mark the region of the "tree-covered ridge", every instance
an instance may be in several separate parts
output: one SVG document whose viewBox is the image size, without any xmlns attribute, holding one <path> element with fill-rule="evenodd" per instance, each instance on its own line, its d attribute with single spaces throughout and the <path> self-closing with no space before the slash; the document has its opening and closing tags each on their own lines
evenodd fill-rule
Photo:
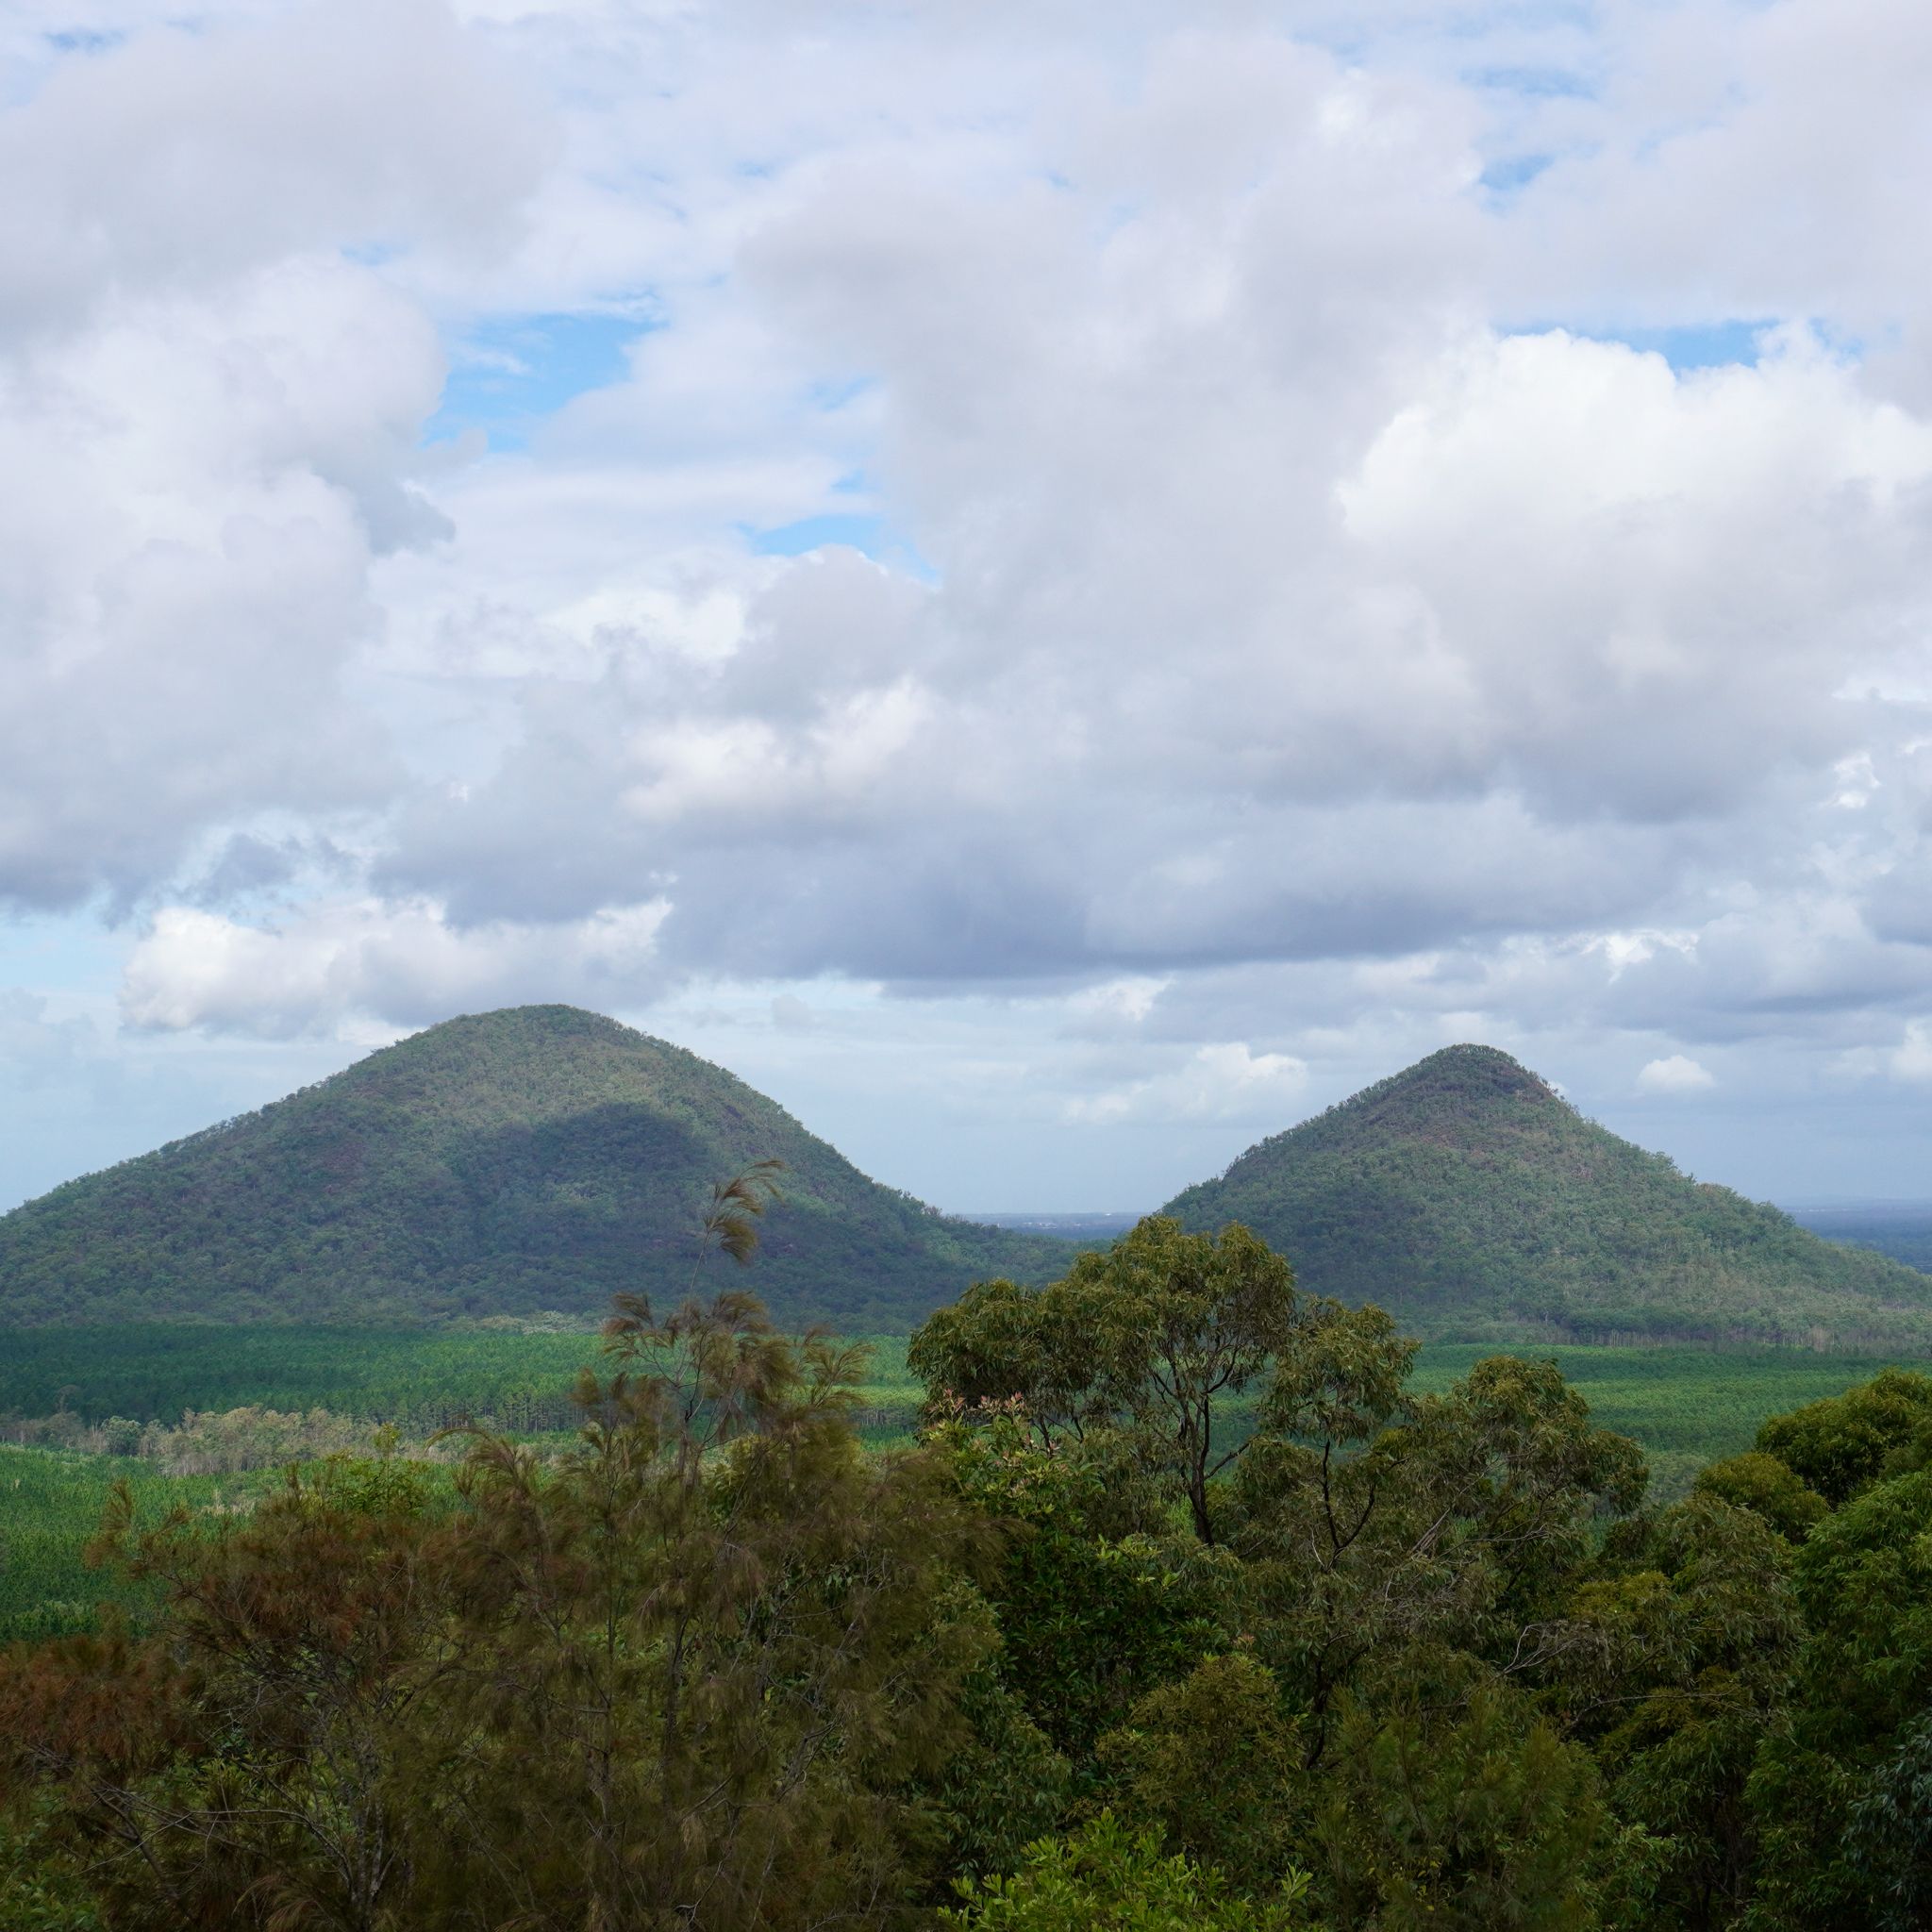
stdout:
<svg viewBox="0 0 1932 1932">
<path fill-rule="evenodd" d="M 760 1285 L 783 1321 L 833 1320 L 847 1330 L 907 1330 L 977 1275 L 1005 1272 L 1042 1279 L 1065 1262 L 1064 1243 L 958 1221 L 871 1180 L 765 1095 L 700 1057 L 584 1010 L 549 1005 L 463 1017 L 425 1030 L 278 1103 L 60 1188 L 0 1219 L 0 1324 L 176 1318 L 332 1320 L 599 1310 L 620 1288 L 678 1292 L 692 1262 L 691 1212 L 712 1177 L 775 1157 L 787 1208 L 765 1248 Z"/>
<path fill-rule="evenodd" d="M 1221 1178 L 1184 1191 L 1165 1210 L 1194 1228 L 1245 1223 L 1290 1257 L 1307 1286 L 1349 1303 L 1378 1302 L 1424 1335 L 1474 1341 L 1663 1339 L 1918 1348 L 1932 1343 L 1932 1278 L 1879 1255 L 1822 1241 L 1776 1208 L 1687 1176 L 1665 1156 L 1647 1152 L 1596 1125 L 1508 1055 L 1480 1045 L 1449 1047 L 1242 1155 Z"/>
</svg>

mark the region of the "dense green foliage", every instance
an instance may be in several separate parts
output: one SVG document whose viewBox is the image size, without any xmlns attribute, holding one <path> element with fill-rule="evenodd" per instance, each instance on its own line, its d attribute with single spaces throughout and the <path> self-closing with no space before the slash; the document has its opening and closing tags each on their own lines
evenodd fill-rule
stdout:
<svg viewBox="0 0 1932 1932">
<path fill-rule="evenodd" d="M 987 1282 L 932 1318 L 906 1353 L 924 1379 L 924 1430 L 880 1454 L 861 1444 L 862 1362 L 825 1341 L 783 1339 L 741 1292 L 662 1317 L 626 1294 L 576 1395 L 585 1426 L 559 1451 L 475 1434 L 459 1466 L 339 1457 L 224 1494 L 160 1481 L 137 1457 L 0 1450 L 0 1482 L 93 1484 L 62 1507 L 104 1507 L 107 1587 L 133 1620 L 0 1653 L 0 1923 L 50 1932 L 175 1926 L 404 1928 L 953 1926 L 959 1932 L 1782 1932 L 1923 1925 L 1932 1906 L 1932 1381 L 1894 1369 L 1845 1389 L 1841 1357 L 1740 1358 L 1698 1351 L 1564 1351 L 1593 1386 L 1649 1401 L 1659 1428 L 1700 1424 L 1660 1369 L 1706 1362 L 1744 1387 L 1814 1396 L 1740 1440 L 1740 1412 L 1706 1400 L 1734 1452 L 1667 1506 L 1647 1499 L 1644 1462 L 1553 1362 L 1439 1347 L 1424 1361 L 1383 1314 L 1312 1295 L 1244 1228 L 1202 1237 L 1157 1218 L 1045 1288 Z M 722 1192 L 713 1244 L 749 1247 L 757 1194 Z M 587 1349 L 588 1338 L 492 1335 L 490 1342 Z"/>
<path fill-rule="evenodd" d="M 1641 1442 L 1650 1465 L 1652 1496 L 1674 1500 L 1705 1466 L 1751 1448 L 1766 1417 L 1840 1393 L 1892 1368 L 1895 1358 L 1780 1350 L 1659 1345 L 1647 1347 L 1557 1346 L 1523 1351 L 1554 1361 L 1602 1424 Z M 1439 1393 L 1493 1350 L 1476 1344 L 1426 1343 L 1419 1353 L 1411 1387 Z"/>
<path fill-rule="evenodd" d="M 1158 1828 L 1131 1833 L 1105 1810 L 1072 1840 L 1042 1839 L 1030 1846 L 1018 1874 L 958 1882 L 965 1907 L 942 1914 L 945 1923 L 962 1932 L 1289 1932 L 1307 1923 L 1293 1908 L 1306 1890 L 1306 1874 L 1293 1874 L 1280 1900 L 1258 1904 L 1233 1891 L 1224 1875 L 1179 1854 L 1166 1856 Z"/>
<path fill-rule="evenodd" d="M 689 1208 L 711 1175 L 775 1156 L 787 1208 L 765 1248 L 760 1284 L 786 1323 L 825 1319 L 847 1332 L 907 1331 L 977 1277 L 1044 1281 L 1066 1266 L 1062 1241 L 950 1219 L 868 1179 L 776 1106 L 719 1068 L 596 1015 L 556 1007 L 509 1009 L 439 1025 L 270 1108 L 64 1187 L 0 1219 L 0 1323 L 12 1325 L 182 1320 L 398 1323 L 555 1312 L 583 1324 L 624 1287 L 681 1293 L 694 1258 Z M 1464 1046 L 1448 1050 L 1244 1155 L 1221 1179 L 1186 1191 L 1168 1210 L 1191 1229 L 1250 1224 L 1325 1295 L 1381 1305 L 1424 1338 L 1484 1342 L 1667 1341 L 1821 1346 L 1870 1353 L 1932 1347 L 1932 1279 L 1870 1250 L 1820 1240 L 1776 1210 L 1684 1177 L 1671 1163 L 1596 1128 L 1504 1054 Z"/>
<path fill-rule="evenodd" d="M 695 1260 L 690 1208 L 712 1178 L 769 1157 L 783 1161 L 786 1213 L 766 1246 L 760 1284 L 783 1319 L 903 1332 L 976 1276 L 999 1272 L 1043 1279 L 1065 1263 L 1064 1243 L 954 1220 L 866 1177 L 765 1096 L 698 1057 L 584 1010 L 536 1006 L 455 1020 L 411 1038 L 279 1103 L 53 1191 L 0 1219 L 0 1320 L 10 1324 L 167 1319 L 342 1321 L 568 1311 L 595 1313 L 621 1289 L 681 1294 Z"/>
<path fill-rule="evenodd" d="M 968 1507 L 936 1452 L 870 1458 L 852 1431 L 839 1353 L 774 1337 L 749 1297 L 727 1294 L 660 1322 L 633 1299 L 611 1334 L 613 1375 L 584 1390 L 591 1420 L 570 1455 L 546 1465 L 498 1438 L 476 1441 L 454 1507 L 435 1507 L 408 1465 L 340 1465 L 279 1490 L 218 1535 L 188 1520 L 140 1531 L 128 1497 L 110 1501 L 107 1528 L 129 1576 L 163 1591 L 169 1611 L 152 1638 L 113 1630 L 16 1651 L 0 1665 L 0 1801 L 46 1845 L 30 1870 L 0 1868 L 0 1885 L 53 1899 L 81 1890 L 109 1925 L 612 1926 L 755 1928 L 891 1923 L 932 1882 L 934 1805 L 956 1756 L 974 1745 L 967 1684 L 986 1675 L 999 1638 L 972 1585 L 991 1562 L 992 1527 Z"/>
<path fill-rule="evenodd" d="M 1186 1190 L 1164 1210 L 1197 1229 L 1242 1222 L 1289 1257 L 1307 1286 L 1353 1305 L 1374 1301 L 1424 1337 L 1474 1341 L 1691 1340 L 1882 1350 L 1932 1348 L 1932 1278 L 1868 1250 L 1823 1241 L 1776 1209 L 1686 1176 L 1665 1157 L 1645 1152 L 1588 1121 L 1539 1078 L 1495 1049 L 1463 1045 L 1444 1050 L 1241 1156 L 1220 1179 Z"/>
</svg>

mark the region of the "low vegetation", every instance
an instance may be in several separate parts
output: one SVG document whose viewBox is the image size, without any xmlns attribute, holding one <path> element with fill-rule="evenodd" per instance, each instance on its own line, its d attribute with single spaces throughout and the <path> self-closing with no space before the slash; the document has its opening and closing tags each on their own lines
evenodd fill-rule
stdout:
<svg viewBox="0 0 1932 1932">
<path fill-rule="evenodd" d="M 124 1486 L 141 1518 L 154 1524 L 178 1509 L 194 1520 L 211 1523 L 246 1510 L 274 1478 L 267 1474 L 182 1475 L 150 1461 L 130 1461 L 69 1451 L 0 1446 L 0 1642 L 94 1629 L 104 1605 L 124 1610 L 149 1605 L 153 1593 L 125 1574 L 92 1566 L 85 1558 L 109 1498 Z"/>
<path fill-rule="evenodd" d="M 365 1328 L 272 1324 L 254 1325 L 162 1324 L 0 1330 L 0 1441 L 79 1444 L 108 1421 L 177 1424 L 183 1417 L 253 1408 L 297 1416 L 323 1410 L 354 1432 L 387 1424 L 416 1440 L 473 1421 L 521 1438 L 573 1431 L 582 1420 L 571 1391 L 580 1372 L 601 1359 L 594 1333 L 531 1331 L 515 1324 L 470 1328 Z M 1651 1461 L 1654 1487 L 1678 1494 L 1703 1465 L 1748 1447 L 1764 1416 L 1846 1390 L 1894 1364 L 1898 1357 L 1682 1345 L 1630 1348 L 1550 1344 L 1523 1352 L 1555 1361 L 1605 1425 L 1636 1438 Z M 856 1421 L 868 1441 L 910 1441 L 917 1425 L 922 1386 L 907 1366 L 905 1336 L 859 1337 L 867 1351 Z M 1438 1393 L 1491 1352 L 1479 1344 L 1427 1342 L 1418 1353 L 1411 1386 Z M 1253 1407 L 1238 1400 L 1230 1408 L 1237 1420 Z"/>
</svg>

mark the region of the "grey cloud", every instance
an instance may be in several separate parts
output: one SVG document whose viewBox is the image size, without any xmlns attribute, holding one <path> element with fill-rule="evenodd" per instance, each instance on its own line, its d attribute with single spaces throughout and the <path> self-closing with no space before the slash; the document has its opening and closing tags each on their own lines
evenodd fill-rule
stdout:
<svg viewBox="0 0 1932 1932">
<path fill-rule="evenodd" d="M 408 0 L 398 6 L 314 8 L 186 26 L 154 20 L 101 52 L 59 61 L 25 101 L 0 113 L 0 173 L 35 186 L 0 213 L 0 426 L 11 457 L 0 492 L 0 900 L 47 908 L 99 899 L 115 916 L 154 896 L 211 840 L 264 812 L 325 823 L 384 807 L 402 778 L 383 724 L 348 681 L 385 622 L 370 594 L 371 564 L 385 553 L 447 537 L 452 526 L 418 486 L 419 437 L 442 387 L 443 357 L 430 318 L 373 268 L 342 258 L 352 244 L 474 252 L 504 239 L 541 161 L 541 140 L 516 87 L 442 7 Z M 250 880 L 218 867 L 208 891 L 250 890 Z"/>
<path fill-rule="evenodd" d="M 921 8 L 711 9 L 610 21 L 600 9 L 488 10 L 499 65 L 460 68 L 486 119 L 507 61 L 554 94 L 572 143 L 500 259 L 469 267 L 462 249 L 514 227 L 529 147 L 456 182 L 457 110 L 409 126 L 387 80 L 368 99 L 391 152 L 243 225 L 251 258 L 414 225 L 425 245 L 358 281 L 333 348 L 250 388 L 230 453 L 172 444 L 164 482 L 219 518 L 318 531 L 313 573 L 267 572 L 296 593 L 142 631 L 125 677 L 155 723 L 100 802 L 68 783 L 84 737 L 58 680 L 22 695 L 53 726 L 12 861 L 17 892 L 49 901 L 108 879 L 128 894 L 250 814 L 355 815 L 373 900 L 333 879 L 258 944 L 231 924 L 157 924 L 138 949 L 127 1010 L 141 1024 L 286 1032 L 559 987 L 641 999 L 677 983 L 831 974 L 1020 1003 L 1115 974 L 1172 979 L 1114 1059 L 1069 1073 L 1124 1091 L 1188 1074 L 1200 1045 L 1307 1060 L 1319 1083 L 1477 1024 L 1561 1041 L 1588 1024 L 1642 1041 L 1600 1073 L 1606 1093 L 1695 1040 L 1841 1043 L 1913 1013 L 1920 969 L 1908 765 L 1920 681 L 1932 426 L 1803 330 L 1770 342 L 1757 369 L 1688 377 L 1613 343 L 1498 330 L 1507 316 L 1592 319 L 1606 254 L 1631 298 L 1667 321 L 1762 298 L 1795 317 L 1911 308 L 1915 284 L 1894 250 L 1855 289 L 1848 251 L 1822 245 L 1778 283 L 1758 242 L 1665 222 L 1671 197 L 1757 207 L 1754 156 L 1813 100 L 1796 46 L 1826 20 L 1812 0 L 1746 20 L 1714 4 L 1607 15 L 1596 32 L 1524 8 L 1452 47 L 1460 8 L 1214 6 L 1174 35 L 1172 9 L 1030 8 Z M 649 285 L 654 320 L 619 380 L 564 409 L 522 453 L 427 476 L 408 457 L 438 374 L 414 290 L 456 311 L 618 296 Z M 733 532 L 860 506 L 932 566 L 751 557 Z M 1715 74 L 1731 26 L 1768 92 L 1712 114 L 1710 142 L 1663 142 L 1649 184 L 1634 157 Z M 192 222 L 128 267 L 186 314 L 192 288 L 239 285 L 224 239 Z M 1457 75 L 1474 58 L 1595 64 L 1602 98 L 1536 104 Z M 264 146 L 261 179 L 281 181 L 342 77 L 328 64 L 269 88 L 291 131 Z M 1507 138 L 1577 152 L 1511 201 L 1486 194 L 1477 170 Z M 199 892 L 202 915 L 272 890 L 275 856 L 238 843 Z M 37 314 L 73 315 L 87 262 L 57 252 Z M 1898 89 L 1879 118 L 1905 177 L 1924 175 Z M 108 65 L 46 91 L 31 115 L 120 82 Z M 50 591 L 123 568 L 115 531 Z M 266 28 L 221 40 L 220 62 L 266 59 Z M 613 941 L 609 918 L 663 900 L 662 923 Z M 1865 17 L 1833 72 L 1877 72 Z M 145 204 L 99 190 L 109 243 Z M 446 45 L 440 19 L 411 14 L 411 60 Z M 1283 36 L 1357 32 L 1348 61 Z M 368 753 L 377 709 L 412 770 Z M 251 463 L 276 483 L 266 505 L 235 491 Z"/>
<path fill-rule="evenodd" d="M 335 246 L 437 244 L 467 248 L 502 240 L 515 202 L 535 186 L 544 149 L 531 104 L 436 0 L 348 0 L 253 20 L 215 20 L 192 27 L 159 20 L 101 54 L 59 63 L 27 102 L 0 114 L 0 176 L 36 188 L 8 197 L 0 220 L 0 308 L 9 331 L 76 325 L 105 296 L 138 290 L 205 290 L 282 255 Z"/>
<path fill-rule="evenodd" d="M 1500 340 L 1468 322 L 1469 178 L 1459 113 L 1425 91 L 1357 82 L 1307 51 L 1199 41 L 1152 100 L 1089 108 L 1088 176 L 1053 191 L 853 162 L 753 235 L 743 271 L 766 308 L 877 382 L 889 489 L 940 579 L 920 590 L 849 558 L 793 566 L 755 597 L 739 648 L 699 665 L 646 647 L 591 684 L 545 683 L 528 696 L 525 733 L 492 781 L 411 808 L 382 877 L 394 889 L 441 895 L 458 921 L 574 915 L 638 891 L 669 892 L 664 952 L 684 969 L 948 981 L 1365 954 L 1657 920 L 1659 907 L 1712 894 L 1809 824 L 1836 758 L 1903 727 L 1893 709 L 1835 698 L 1850 666 L 1884 661 L 1921 596 L 1919 479 L 1932 472 L 1932 431 L 1874 407 L 1850 373 L 1799 344 L 1759 371 L 1683 381 L 1653 358 L 1561 335 Z M 1242 111 L 1224 117 L 1228 192 L 1207 161 L 1219 99 L 1270 101 L 1273 141 Z M 1170 192 L 1158 142 L 1179 123 L 1190 160 Z"/>
</svg>

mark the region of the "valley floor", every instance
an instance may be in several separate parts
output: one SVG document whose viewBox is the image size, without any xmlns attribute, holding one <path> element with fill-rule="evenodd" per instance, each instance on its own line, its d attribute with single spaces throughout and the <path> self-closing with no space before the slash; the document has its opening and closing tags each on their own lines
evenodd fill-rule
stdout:
<svg viewBox="0 0 1932 1932">
<path fill-rule="evenodd" d="M 130 1481 L 142 1519 L 154 1522 L 175 1506 L 212 1516 L 244 1507 L 278 1476 L 274 1468 L 195 1467 L 194 1441 L 148 1430 L 145 1454 L 101 1454 L 104 1420 L 176 1425 L 190 1412 L 231 1422 L 224 1441 L 272 1459 L 310 1441 L 329 1446 L 358 1441 L 384 1423 L 417 1440 L 469 1418 L 520 1436 L 544 1437 L 574 1425 L 569 1388 L 578 1369 L 598 1360 L 598 1339 L 586 1333 L 184 1327 L 19 1330 L 0 1337 L 0 1641 L 90 1624 L 99 1599 L 119 1594 L 82 1559 L 113 1483 Z M 1651 1462 L 1653 1500 L 1681 1496 L 1701 1466 L 1748 1447 L 1761 1420 L 1864 1381 L 1891 1362 L 1883 1358 L 1790 1352 L 1577 1346 L 1519 1350 L 1556 1360 L 1602 1424 L 1636 1438 Z M 876 1445 L 910 1438 L 920 1390 L 906 1369 L 904 1338 L 874 1338 L 861 1390 L 861 1432 Z M 1424 1348 L 1411 1387 L 1440 1392 L 1497 1347 L 1436 1343 Z"/>
</svg>

